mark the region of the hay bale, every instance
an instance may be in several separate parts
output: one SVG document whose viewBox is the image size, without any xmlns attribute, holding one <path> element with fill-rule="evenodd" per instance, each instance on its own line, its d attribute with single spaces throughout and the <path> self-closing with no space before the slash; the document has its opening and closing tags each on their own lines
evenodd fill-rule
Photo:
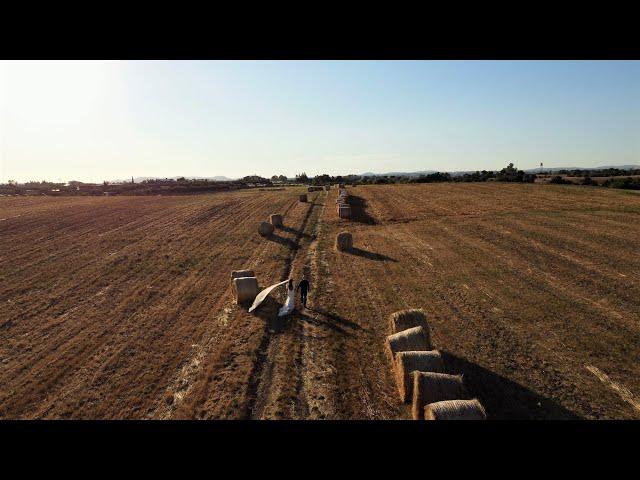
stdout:
<svg viewBox="0 0 640 480">
<path fill-rule="evenodd" d="M 308 187 L 307 190 L 308 192 L 312 192 L 316 190 L 315 189 L 314 187 Z"/>
<path fill-rule="evenodd" d="M 353 241 L 352 234 L 348 232 L 339 232 L 336 237 L 336 241 L 335 245 L 337 250 L 342 251 L 350 250 L 353 246 Z"/>
<path fill-rule="evenodd" d="M 395 363 L 396 353 L 403 351 L 426 351 L 431 350 L 431 348 L 427 341 L 427 338 L 424 329 L 421 327 L 415 327 L 391 335 L 386 338 L 386 346 L 392 362 L 394 365 Z"/>
<path fill-rule="evenodd" d="M 331 188 L 330 185 L 325 185 L 327 186 L 324 186 L 325 191 L 330 191 Z"/>
<path fill-rule="evenodd" d="M 280 214 L 271 214 L 270 217 L 270 222 L 274 227 L 283 225 L 283 216 Z"/>
<path fill-rule="evenodd" d="M 396 354 L 395 368 L 396 380 L 401 402 L 406 403 L 412 399 L 413 383 L 412 373 L 415 371 L 426 372 L 445 373 L 444 366 L 440 353 L 435 350 L 430 351 L 403 351 Z"/>
<path fill-rule="evenodd" d="M 307 202 L 307 194 L 300 194 L 299 197 L 299 201 L 302 202 Z"/>
<path fill-rule="evenodd" d="M 259 226 L 258 231 L 261 236 L 268 236 L 274 233 L 274 226 L 270 223 L 266 222 L 261 222 Z"/>
<path fill-rule="evenodd" d="M 407 309 L 405 310 L 395 312 L 390 315 L 390 328 L 392 333 L 397 333 L 404 330 L 418 326 L 421 326 L 425 328 L 429 339 L 428 323 L 426 319 L 426 312 L 421 309 Z"/>
<path fill-rule="evenodd" d="M 255 274 L 253 270 L 239 270 L 235 271 L 231 271 L 231 278 L 232 280 L 236 278 L 245 277 L 255 277 Z"/>
<path fill-rule="evenodd" d="M 259 292 L 258 283 L 256 277 L 242 277 L 233 279 L 233 283 L 236 297 L 236 303 L 239 304 L 253 302 L 253 301 Z"/>
<path fill-rule="evenodd" d="M 471 400 L 453 400 L 443 401 L 427 404 L 424 408 L 424 420 L 486 420 L 486 414 L 485 410 L 481 404 L 476 398 Z"/>
<path fill-rule="evenodd" d="M 339 205 L 339 211 L 338 209 L 339 217 L 342 218 L 347 218 L 347 219 L 351 217 L 351 207 L 348 205 Z"/>
<path fill-rule="evenodd" d="M 424 407 L 429 404 L 447 400 L 454 400 L 465 399 L 467 395 L 463 382 L 462 375 L 452 375 L 441 373 L 424 372 L 412 371 L 413 379 L 412 406 L 412 414 L 414 420 L 419 420 L 424 418 Z"/>
</svg>

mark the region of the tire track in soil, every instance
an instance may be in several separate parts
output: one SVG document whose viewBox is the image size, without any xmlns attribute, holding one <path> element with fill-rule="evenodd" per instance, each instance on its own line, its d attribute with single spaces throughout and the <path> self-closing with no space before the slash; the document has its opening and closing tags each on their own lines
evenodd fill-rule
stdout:
<svg viewBox="0 0 640 480">
<path fill-rule="evenodd" d="M 275 329 L 270 328 L 269 321 L 265 321 L 265 329 L 256 356 L 248 386 L 248 400 L 245 414 L 245 418 L 256 419 L 264 418 L 265 410 L 274 403 L 279 392 L 274 383 L 274 373 L 278 366 L 277 358 L 283 349 L 287 349 L 288 345 L 280 345 L 291 342 L 291 332 L 281 332 L 273 331 L 282 329 L 280 321 L 292 324 L 294 330 L 299 328 L 299 322 L 295 320 L 297 316 L 294 312 L 290 319 L 275 319 Z M 300 228 L 293 241 L 295 246 L 285 263 L 280 281 L 291 278 L 298 269 L 298 259 L 308 257 L 310 245 L 317 243 L 315 236 L 320 218 L 325 206 L 327 196 L 324 190 L 314 197 Z M 308 410 L 308 406 L 302 391 L 302 384 L 299 379 L 299 375 L 296 375 L 297 380 L 296 391 L 301 394 L 297 397 L 297 402 L 293 409 L 305 417 Z M 299 368 L 301 352 L 298 345 L 295 365 Z M 324 200 L 322 204 L 317 203 L 319 199 Z M 309 243 L 303 240 L 309 237 Z M 318 213 L 318 206 L 322 207 Z M 306 257 L 303 252 L 307 252 Z"/>
<path fill-rule="evenodd" d="M 174 376 L 162 397 L 158 399 L 156 408 L 149 418 L 171 419 L 174 413 L 191 391 L 202 364 L 205 359 L 217 342 L 223 331 L 209 328 L 205 332 L 199 342 L 193 345 L 195 351 Z M 233 297 L 233 289 L 230 285 L 212 310 L 221 312 L 215 319 L 217 326 L 224 328 L 228 327 L 228 322 L 236 307 Z M 260 264 L 269 247 L 269 243 L 263 243 L 259 254 L 245 267 L 251 269 Z M 297 200 L 291 202 L 283 211 L 285 215 L 295 206 Z M 172 401 L 167 403 L 167 395 L 172 395 Z"/>
</svg>

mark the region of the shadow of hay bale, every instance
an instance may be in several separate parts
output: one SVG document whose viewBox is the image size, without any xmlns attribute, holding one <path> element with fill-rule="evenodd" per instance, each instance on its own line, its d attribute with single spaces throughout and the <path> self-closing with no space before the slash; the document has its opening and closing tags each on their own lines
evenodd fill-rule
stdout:
<svg viewBox="0 0 640 480">
<path fill-rule="evenodd" d="M 367 251 L 356 247 L 353 247 L 347 250 L 344 250 L 344 252 L 370 260 L 377 261 L 384 261 L 397 262 L 397 260 L 393 258 L 386 255 Z"/>
<path fill-rule="evenodd" d="M 472 396 L 479 399 L 486 411 L 488 419 L 580 419 L 581 417 L 566 409 L 553 400 L 538 394 L 523 386 L 487 369 L 445 350 L 440 350 L 447 373 L 463 374 L 465 385 Z"/>
<path fill-rule="evenodd" d="M 367 204 L 365 200 L 361 197 L 354 195 L 350 195 L 348 198 L 348 202 L 351 207 L 351 215 L 350 220 L 355 222 L 367 224 L 374 225 L 378 223 L 375 218 L 368 214 L 366 210 Z"/>
<path fill-rule="evenodd" d="M 278 227 L 277 228 L 277 229 L 300 237 L 307 238 L 314 238 L 314 236 L 308 234 L 300 230 L 295 229 L 291 227 L 288 227 L 283 225 Z"/>
<path fill-rule="evenodd" d="M 264 238 L 270 241 L 271 241 L 282 244 L 292 250 L 296 250 L 300 247 L 299 246 L 294 240 L 280 236 L 274 233 Z"/>
</svg>

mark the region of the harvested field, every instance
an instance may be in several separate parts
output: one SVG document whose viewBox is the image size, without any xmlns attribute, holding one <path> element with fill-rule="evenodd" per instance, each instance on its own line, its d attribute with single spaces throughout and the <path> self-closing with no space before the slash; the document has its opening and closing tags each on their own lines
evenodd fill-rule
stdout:
<svg viewBox="0 0 640 480">
<path fill-rule="evenodd" d="M 135 197 L 87 198 L 63 197 L 3 198 L 0 202 L 0 303 L 0 418 L 169 418 L 190 394 L 194 384 L 212 357 L 228 359 L 231 375 L 235 377 L 245 365 L 249 370 L 265 323 L 236 307 L 229 272 L 245 267 L 254 270 L 262 287 L 276 281 L 284 275 L 297 234 L 310 206 L 298 203 L 299 188 L 269 192 L 248 191 L 184 197 Z M 285 226 L 268 239 L 256 235 L 256 224 L 275 210 L 283 212 Z M 235 341 L 231 331 L 243 331 L 243 355 L 230 358 L 229 343 Z M 183 415 L 197 417 L 200 413 L 192 409 Z"/>
<path fill-rule="evenodd" d="M 303 188 L 267 191 L 242 191 L 185 197 L 4 197 L 0 199 L 0 418 L 251 418 L 374 419 L 411 418 L 411 406 L 399 403 L 395 377 L 384 348 L 391 312 L 418 307 L 426 312 L 433 346 L 441 352 L 446 373 L 462 374 L 471 398 L 479 398 L 489 418 L 640 418 L 640 193 L 618 190 L 531 184 L 491 184 L 448 184 L 360 186 L 350 191 L 351 219 L 340 219 L 335 211 L 337 189 L 308 193 L 308 202 L 298 202 Z M 235 304 L 230 272 L 251 268 L 263 287 L 292 276 L 297 281 L 304 272 L 311 281 L 308 308 L 279 323 L 274 317 L 283 297 L 269 299 L 253 315 Z M 274 212 L 282 212 L 285 224 L 268 237 L 257 236 L 256 226 Z M 335 250 L 336 234 L 347 229 L 355 236 L 357 246 L 343 253 Z"/>
<path fill-rule="evenodd" d="M 326 251 L 328 294 L 318 301 L 335 316 L 360 323 L 357 344 L 349 337 L 336 334 L 333 350 L 341 365 L 349 364 L 361 371 L 367 389 L 349 380 L 358 376 L 340 367 L 336 389 L 342 392 L 342 418 L 409 418 L 407 409 L 396 410 L 397 394 L 383 346 L 389 331 L 388 314 L 405 308 L 422 308 L 426 311 L 434 347 L 441 351 L 447 373 L 464 373 L 466 387 L 485 407 L 488 418 L 606 418 L 625 419 L 640 418 L 640 257 L 640 197 L 638 193 L 572 186 L 488 184 L 453 184 L 362 186 L 352 193 L 352 205 L 357 205 L 349 226 L 359 246 L 348 255 Z M 330 236 L 344 228 L 346 221 L 328 217 L 325 226 Z M 608 382 L 593 373 L 593 367 L 606 374 Z"/>
</svg>

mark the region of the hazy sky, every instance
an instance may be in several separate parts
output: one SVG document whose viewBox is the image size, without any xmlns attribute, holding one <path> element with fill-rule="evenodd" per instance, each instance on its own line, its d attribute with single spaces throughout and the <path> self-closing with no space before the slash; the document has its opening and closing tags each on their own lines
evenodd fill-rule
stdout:
<svg viewBox="0 0 640 480">
<path fill-rule="evenodd" d="M 511 161 L 521 168 L 563 166 L 591 166 L 640 163 L 640 62 L 420 61 L 149 61 L 129 62 L 46 61 L 40 62 L 0 62 L 0 180 L 85 180 L 122 179 L 134 176 L 238 176 L 306 173 L 310 175 L 398 171 L 499 169 Z"/>
</svg>

